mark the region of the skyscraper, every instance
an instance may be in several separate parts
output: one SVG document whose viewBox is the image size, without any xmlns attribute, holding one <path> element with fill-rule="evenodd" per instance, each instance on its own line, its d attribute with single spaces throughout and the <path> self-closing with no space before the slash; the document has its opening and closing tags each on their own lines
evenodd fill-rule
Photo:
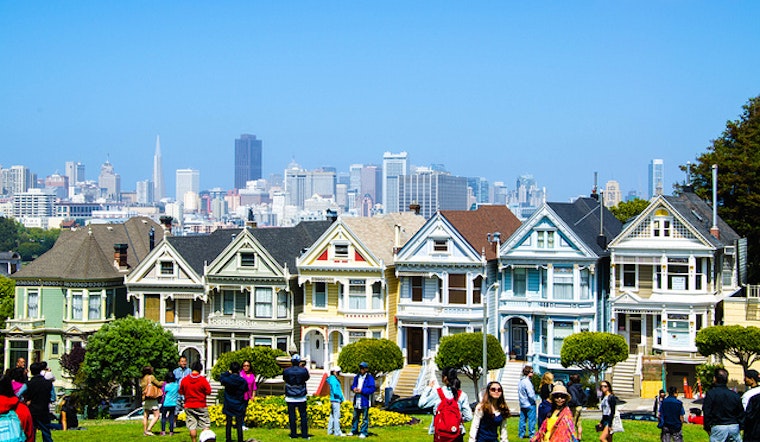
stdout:
<svg viewBox="0 0 760 442">
<path fill-rule="evenodd" d="M 120 175 L 115 172 L 113 166 L 108 159 L 101 167 L 101 170 L 98 179 L 98 186 L 101 190 L 101 196 L 111 201 L 119 201 L 121 192 L 120 183 Z"/>
<path fill-rule="evenodd" d="M 245 189 L 247 181 L 256 180 L 262 178 L 262 141 L 257 139 L 255 135 L 246 134 L 242 134 L 239 139 L 235 139 L 235 164 L 234 187 L 237 189 Z"/>
<path fill-rule="evenodd" d="M 65 164 L 65 174 L 68 178 L 69 185 L 73 187 L 76 183 L 85 181 L 85 167 L 83 163 L 71 161 L 67 161 Z"/>
<path fill-rule="evenodd" d="M 408 210 L 411 203 L 416 203 L 420 205 L 420 214 L 426 218 L 433 216 L 437 210 L 468 210 L 468 204 L 467 199 L 468 193 L 467 178 L 463 177 L 453 176 L 447 173 L 432 170 L 428 168 L 416 170 L 413 174 L 399 176 L 397 181 L 398 189 L 397 207 L 391 212 L 400 212 Z"/>
<path fill-rule="evenodd" d="M 177 202 L 181 202 L 187 192 L 193 192 L 196 196 L 199 194 L 200 190 L 199 170 L 191 169 L 178 169 L 176 172 L 176 193 L 175 198 Z"/>
<path fill-rule="evenodd" d="M 662 194 L 664 189 L 664 163 L 662 159 L 653 159 L 649 165 L 648 171 L 649 197 L 650 199 L 656 195 Z"/>
<path fill-rule="evenodd" d="M 382 188 L 384 213 L 391 213 L 399 211 L 399 177 L 407 174 L 407 152 L 403 152 L 396 154 L 389 152 L 385 152 L 383 158 L 383 169 Z"/>
<path fill-rule="evenodd" d="M 165 197 L 165 187 L 162 168 L 162 159 L 160 147 L 160 140 L 159 135 L 157 135 L 156 142 L 156 148 L 154 156 L 153 177 L 153 201 L 159 201 Z"/>
<path fill-rule="evenodd" d="M 619 182 L 615 180 L 610 180 L 606 182 L 604 194 L 603 196 L 604 200 L 604 205 L 607 207 L 613 207 L 618 205 L 622 200 L 622 195 Z"/>
</svg>

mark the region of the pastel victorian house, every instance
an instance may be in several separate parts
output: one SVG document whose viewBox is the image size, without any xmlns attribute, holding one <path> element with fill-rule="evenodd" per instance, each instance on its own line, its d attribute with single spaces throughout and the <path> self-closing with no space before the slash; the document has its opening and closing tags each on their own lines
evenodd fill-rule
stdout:
<svg viewBox="0 0 760 442">
<path fill-rule="evenodd" d="M 538 372 L 549 370 L 561 379 L 567 373 L 560 363 L 560 352 L 564 338 L 576 332 L 603 330 L 605 302 L 607 296 L 609 260 L 605 245 L 621 231 L 621 224 L 596 198 L 579 198 L 571 203 L 545 203 L 501 246 L 499 260 L 500 281 L 499 294 L 499 318 L 501 341 L 511 358 L 531 363 Z"/>
<path fill-rule="evenodd" d="M 294 336 L 294 317 L 302 303 L 300 289 L 291 271 L 294 267 L 295 257 L 318 238 L 332 221 L 314 222 L 303 222 L 293 227 L 257 229 L 253 228 L 216 230 L 209 235 L 180 237 L 168 237 L 128 279 L 129 296 L 135 300 L 135 315 L 158 321 L 167 329 L 172 331 L 178 343 L 179 351 L 191 361 L 200 360 L 210 369 L 221 354 L 250 346 L 260 345 L 294 352 L 299 338 Z"/>
<path fill-rule="evenodd" d="M 400 282 L 399 296 L 393 323 L 399 328 L 396 340 L 406 359 L 407 364 L 419 365 L 436 353 L 440 337 L 456 333 L 481 331 L 483 322 L 483 300 L 482 291 L 487 273 L 487 264 L 491 263 L 492 273 L 495 277 L 497 252 L 500 241 L 506 239 L 521 223 L 506 206 L 481 206 L 475 211 L 438 211 L 407 243 L 396 256 L 396 273 Z"/>
<path fill-rule="evenodd" d="M 621 234 L 609 244 L 612 271 L 610 296 L 611 312 L 611 330 L 623 336 L 629 344 L 631 358 L 640 360 L 637 366 L 640 371 L 642 356 L 661 358 L 655 362 L 665 367 L 668 385 L 684 382 L 683 377 L 693 379 L 695 366 L 707 360 L 696 351 L 695 336 L 701 328 L 723 322 L 722 301 L 739 293 L 744 273 L 746 239 L 741 238 L 712 211 L 712 207 L 687 188 L 678 196 L 656 196 L 639 216 L 627 224 Z M 638 391 L 638 385 L 633 385 L 632 392 Z"/>
<path fill-rule="evenodd" d="M 31 361 L 46 360 L 60 382 L 65 379 L 60 369 L 60 357 L 76 346 L 86 346 L 87 338 L 105 323 L 130 314 L 132 310 L 127 300 L 124 279 L 148 254 L 154 243 L 154 232 L 161 232 L 161 227 L 149 218 L 138 217 L 121 224 L 95 225 L 63 231 L 53 247 L 41 256 L 10 276 L 16 282 L 14 311 L 5 328 L 5 367 L 12 366 L 19 356 Z"/>
<path fill-rule="evenodd" d="M 365 338 L 387 338 L 395 341 L 395 328 L 389 327 L 389 310 L 393 316 L 398 285 L 394 267 L 394 254 L 424 223 L 424 218 L 413 213 L 403 212 L 367 218 L 341 217 L 307 250 L 297 259 L 298 279 L 303 288 L 305 299 L 303 312 L 298 316 L 302 339 L 301 352 L 314 366 L 326 368 L 335 364 L 340 350 L 346 344 Z"/>
</svg>

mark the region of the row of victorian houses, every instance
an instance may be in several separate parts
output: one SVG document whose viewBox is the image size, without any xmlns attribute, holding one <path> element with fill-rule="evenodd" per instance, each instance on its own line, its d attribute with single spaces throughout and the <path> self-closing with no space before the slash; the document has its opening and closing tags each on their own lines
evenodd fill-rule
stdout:
<svg viewBox="0 0 760 442">
<path fill-rule="evenodd" d="M 86 346 L 87 337 L 108 321 L 128 315 L 155 320 L 175 335 L 180 353 L 210 368 L 221 354 L 248 346 L 266 346 L 301 354 L 316 368 L 330 368 L 344 345 L 362 338 L 387 338 L 399 344 L 408 367 L 428 365 L 443 335 L 483 330 L 498 337 L 509 359 L 561 374 L 569 372 L 560 365 L 561 342 L 570 334 L 586 330 L 619 332 L 629 343 L 634 384 L 642 379 L 642 358 L 653 358 L 673 376 L 693 373 L 694 366 L 706 360 L 696 351 L 695 336 L 700 328 L 724 321 L 724 300 L 745 295 L 742 289 L 746 242 L 712 213 L 711 207 L 686 190 L 681 196 L 656 196 L 643 213 L 623 226 L 596 198 L 580 198 L 571 203 L 545 203 L 523 224 L 504 206 L 483 206 L 473 211 L 440 211 L 427 220 L 412 211 L 366 218 L 343 217 L 302 223 L 294 227 L 218 230 L 206 236 L 172 237 L 164 227 L 147 218 L 134 218 L 119 225 L 96 225 L 64 231 L 51 250 L 13 275 L 16 282 L 15 312 L 5 328 L 5 367 L 21 355 L 31 360 L 47 360 L 61 380 L 59 358 L 75 346 Z"/>
</svg>

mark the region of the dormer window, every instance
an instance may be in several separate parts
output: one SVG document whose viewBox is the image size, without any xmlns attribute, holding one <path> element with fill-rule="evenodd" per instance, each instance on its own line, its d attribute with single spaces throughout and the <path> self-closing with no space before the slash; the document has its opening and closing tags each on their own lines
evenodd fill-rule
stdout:
<svg viewBox="0 0 760 442">
<path fill-rule="evenodd" d="M 536 231 L 537 239 L 537 248 L 544 248 L 553 249 L 555 241 L 555 231 Z"/>
<path fill-rule="evenodd" d="M 255 253 L 251 252 L 241 252 L 240 255 L 240 265 L 243 267 L 255 267 L 256 265 L 256 257 Z"/>
<path fill-rule="evenodd" d="M 448 240 L 446 239 L 433 239 L 433 252 L 438 253 L 448 253 Z"/>
<path fill-rule="evenodd" d="M 670 237 L 672 229 L 672 218 L 668 211 L 662 208 L 655 211 L 654 215 L 653 226 L 653 237 Z"/>
<path fill-rule="evenodd" d="M 349 255 L 349 245 L 344 243 L 345 244 L 334 244 L 334 258 L 337 259 L 348 259 Z"/>
<path fill-rule="evenodd" d="M 173 276 L 174 274 L 174 263 L 171 261 L 161 261 L 160 264 L 160 274 L 163 276 Z"/>
</svg>

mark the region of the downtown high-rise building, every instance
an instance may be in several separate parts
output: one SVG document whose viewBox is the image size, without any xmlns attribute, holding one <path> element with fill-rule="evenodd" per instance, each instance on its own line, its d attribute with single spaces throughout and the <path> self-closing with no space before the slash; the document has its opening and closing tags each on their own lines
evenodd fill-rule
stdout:
<svg viewBox="0 0 760 442">
<path fill-rule="evenodd" d="M 247 181 L 257 180 L 262 178 L 262 140 L 257 139 L 255 135 L 243 134 L 239 138 L 235 140 L 235 158 L 234 187 L 237 189 L 245 189 Z"/>
<path fill-rule="evenodd" d="M 606 182 L 604 193 L 603 195 L 604 203 L 605 207 L 614 207 L 618 205 L 622 200 L 622 193 L 620 189 L 620 185 L 618 181 L 614 180 L 610 180 Z"/>
<path fill-rule="evenodd" d="M 182 202 L 188 192 L 192 192 L 197 196 L 200 192 L 200 171 L 193 169 L 178 169 L 176 172 L 176 191 L 175 198 L 177 202 Z"/>
<path fill-rule="evenodd" d="M 652 159 L 648 167 L 648 192 L 649 199 L 653 198 L 654 196 L 663 194 L 664 188 L 664 161 L 661 159 Z"/>
<path fill-rule="evenodd" d="M 306 200 L 316 195 L 322 198 L 335 198 L 336 192 L 336 172 L 330 168 L 324 168 L 311 171 L 306 170 L 296 163 L 292 161 L 284 172 L 284 180 L 285 202 L 286 205 L 295 207 L 299 210 L 304 209 Z"/>
<path fill-rule="evenodd" d="M 0 169 L 0 185 L 2 188 L 0 194 L 9 195 L 13 195 L 18 193 L 25 192 L 30 189 L 35 188 L 36 176 L 25 166 L 19 165 L 15 165 L 7 169 Z"/>
<path fill-rule="evenodd" d="M 136 182 L 136 203 L 146 205 L 154 203 L 154 183 L 150 180 L 145 180 Z"/>
<path fill-rule="evenodd" d="M 165 185 L 162 166 L 162 159 L 160 145 L 160 138 L 157 134 L 156 141 L 156 146 L 153 165 L 153 194 L 152 201 L 159 201 L 166 197 L 165 190 Z"/>
<path fill-rule="evenodd" d="M 397 154 L 389 152 L 385 152 L 383 158 L 382 185 L 382 189 L 384 213 L 391 213 L 399 211 L 399 181 L 401 176 L 407 175 L 408 161 L 407 152 L 404 151 Z"/>
<path fill-rule="evenodd" d="M 98 186 L 101 190 L 101 196 L 109 201 L 119 201 L 120 199 L 121 188 L 120 183 L 120 175 L 114 171 L 113 166 L 108 159 L 101 167 L 100 173 L 98 179 Z"/>
<path fill-rule="evenodd" d="M 85 165 L 79 162 L 71 161 L 67 161 L 65 164 L 65 174 L 68 178 L 68 182 L 70 186 L 74 186 L 76 183 L 85 181 Z"/>
<path fill-rule="evenodd" d="M 411 204 L 416 202 L 420 207 L 420 214 L 426 218 L 430 218 L 439 210 L 468 210 L 468 193 L 467 178 L 463 177 L 453 176 L 448 173 L 436 171 L 428 168 L 420 168 L 412 174 L 398 176 L 398 204 L 392 212 L 401 212 L 408 211 Z"/>
</svg>

